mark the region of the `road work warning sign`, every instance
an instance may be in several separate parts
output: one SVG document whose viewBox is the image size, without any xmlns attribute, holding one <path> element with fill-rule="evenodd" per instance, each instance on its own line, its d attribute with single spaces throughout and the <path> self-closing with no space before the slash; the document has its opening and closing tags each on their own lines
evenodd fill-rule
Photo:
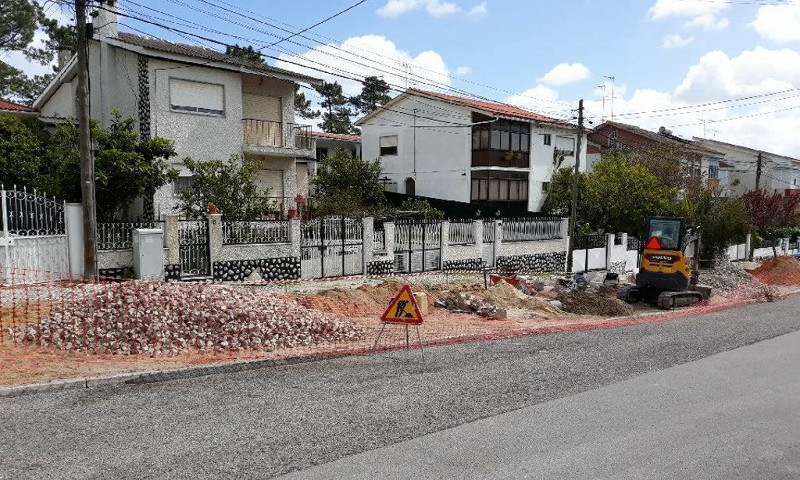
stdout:
<svg viewBox="0 0 800 480">
<path fill-rule="evenodd" d="M 421 324 L 423 320 L 416 302 L 409 285 L 405 285 L 394 298 L 385 312 L 380 319 L 386 323 L 413 324 Z"/>
</svg>

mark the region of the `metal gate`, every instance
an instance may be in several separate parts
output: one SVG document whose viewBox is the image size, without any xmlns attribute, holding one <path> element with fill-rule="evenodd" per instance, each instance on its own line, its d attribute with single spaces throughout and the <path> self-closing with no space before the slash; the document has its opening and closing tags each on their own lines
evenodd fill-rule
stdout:
<svg viewBox="0 0 800 480">
<path fill-rule="evenodd" d="M 363 223 L 361 219 L 337 217 L 325 217 L 301 223 L 301 278 L 335 277 L 353 275 L 359 275 L 364 273 L 363 248 Z"/>
<path fill-rule="evenodd" d="M 396 222 L 395 230 L 394 272 L 421 272 L 441 269 L 441 222 L 419 221 Z"/>
<path fill-rule="evenodd" d="M 211 274 L 209 235 L 208 220 L 180 220 L 178 231 L 181 277 L 209 277 Z"/>
<path fill-rule="evenodd" d="M 487 267 L 494 268 L 495 250 L 496 226 L 495 221 L 489 220 L 484 220 L 483 225 L 483 236 L 481 254 L 482 252 L 482 259 Z"/>
</svg>

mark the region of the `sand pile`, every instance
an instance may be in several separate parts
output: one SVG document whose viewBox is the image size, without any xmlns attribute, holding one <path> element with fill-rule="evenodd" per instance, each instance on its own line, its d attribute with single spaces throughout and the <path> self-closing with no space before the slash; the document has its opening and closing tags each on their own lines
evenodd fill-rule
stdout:
<svg viewBox="0 0 800 480">
<path fill-rule="evenodd" d="M 751 272 L 753 276 L 762 282 L 769 285 L 794 286 L 800 285 L 800 260 L 794 257 L 782 256 L 767 261 Z"/>
<path fill-rule="evenodd" d="M 620 300 L 585 291 L 571 290 L 566 290 L 559 294 L 558 299 L 563 305 L 564 310 L 570 313 L 584 315 L 617 316 L 622 316 L 631 315 L 635 312 L 632 306 Z"/>
</svg>

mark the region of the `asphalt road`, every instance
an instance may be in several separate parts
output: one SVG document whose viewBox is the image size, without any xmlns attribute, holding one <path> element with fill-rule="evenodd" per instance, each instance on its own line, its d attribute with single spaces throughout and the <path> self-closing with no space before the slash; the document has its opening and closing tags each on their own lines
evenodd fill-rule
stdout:
<svg viewBox="0 0 800 480">
<path fill-rule="evenodd" d="M 399 352 L 328 360 L 262 370 L 143 385 L 43 394 L 0 399 L 0 478 L 128 478 L 267 477 L 303 469 L 549 401 L 564 398 L 800 330 L 800 296 L 779 302 L 760 304 L 696 317 L 622 328 L 527 337 L 426 349 L 426 363 L 421 363 L 418 352 Z"/>
</svg>

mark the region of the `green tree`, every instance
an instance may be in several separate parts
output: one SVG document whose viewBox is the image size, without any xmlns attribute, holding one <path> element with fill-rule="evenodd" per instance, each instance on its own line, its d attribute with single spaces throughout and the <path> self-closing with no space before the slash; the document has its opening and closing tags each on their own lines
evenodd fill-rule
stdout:
<svg viewBox="0 0 800 480">
<path fill-rule="evenodd" d="M 571 212 L 574 178 L 574 168 L 570 167 L 564 167 L 556 171 L 552 177 L 550 183 L 547 196 L 543 205 L 543 211 L 549 214 L 565 217 L 569 216 Z M 586 174 L 580 172 L 578 186 L 579 200 L 582 196 L 585 189 L 585 178 Z"/>
<path fill-rule="evenodd" d="M 0 53 L 15 51 L 22 51 L 28 59 L 46 65 L 52 61 L 58 48 L 74 49 L 75 41 L 74 26 L 60 26 L 57 21 L 46 17 L 43 9 L 35 0 L 6 0 L 0 3 Z M 0 60 L 0 96 L 10 96 L 30 105 L 53 77 L 53 73 L 28 77 L 18 68 Z M 46 35 L 45 45 L 40 48 L 32 46 L 35 33 L 40 27 Z"/>
<path fill-rule="evenodd" d="M 320 111 L 311 109 L 311 101 L 306 99 L 305 94 L 299 90 L 301 85 L 295 84 L 294 105 L 295 112 L 302 118 L 311 119 L 316 118 L 320 116 Z"/>
<path fill-rule="evenodd" d="M 321 216 L 330 215 L 341 215 L 356 216 L 383 211 L 385 200 L 382 186 L 379 180 L 381 169 L 379 160 L 368 161 L 355 157 L 349 152 L 339 149 L 336 154 L 325 159 L 321 163 L 318 175 L 314 178 L 313 183 L 317 191 L 318 205 L 316 213 Z"/>
<path fill-rule="evenodd" d="M 91 129 L 95 147 L 93 152 L 95 163 L 97 218 L 101 221 L 112 221 L 139 197 L 151 195 L 159 188 L 176 180 L 178 172 L 169 165 L 168 161 L 175 156 L 174 142 L 157 136 L 148 140 L 142 139 L 134 128 L 134 119 L 122 118 L 118 111 L 114 111 L 111 125 L 107 128 L 101 127 L 96 121 L 92 121 Z M 52 174 L 40 180 L 48 185 L 46 191 L 68 201 L 77 202 L 81 200 L 79 151 L 79 129 L 76 121 L 70 120 L 59 126 L 50 139 L 46 161 Z"/>
<path fill-rule="evenodd" d="M 15 185 L 47 191 L 48 181 L 42 181 L 43 159 L 46 155 L 49 136 L 39 121 L 34 118 L 25 118 L 15 115 L 0 115 L 0 182 L 7 187 Z"/>
<path fill-rule="evenodd" d="M 385 105 L 391 98 L 388 94 L 390 91 L 390 86 L 382 79 L 376 76 L 366 76 L 362 83 L 362 92 L 358 95 L 349 99 L 349 103 L 353 106 L 356 112 L 365 115 Z"/>
<path fill-rule="evenodd" d="M 265 64 L 263 57 L 260 52 L 255 50 L 252 46 L 241 46 L 237 44 L 232 45 L 226 45 L 226 55 L 232 56 L 245 59 L 257 63 Z"/>
<path fill-rule="evenodd" d="M 581 217 L 596 230 L 601 229 L 610 232 L 625 232 L 637 235 L 642 233 L 645 217 L 672 214 L 676 210 L 675 199 L 679 189 L 664 184 L 643 165 L 631 165 L 623 155 L 617 154 L 604 158 L 594 164 L 593 171 L 585 176 L 585 192 L 580 201 L 578 208 Z"/>
<path fill-rule="evenodd" d="M 342 134 L 360 134 L 359 130 L 352 125 L 351 117 L 354 113 L 348 106 L 348 99 L 344 96 L 341 85 L 336 82 L 331 83 L 323 82 L 323 84 L 314 88 L 323 99 L 321 106 L 325 112 L 322 115 L 322 122 L 318 125 L 324 132 Z"/>
<path fill-rule="evenodd" d="M 742 242 L 749 229 L 747 213 L 743 200 L 739 198 L 725 198 L 715 197 L 712 191 L 702 191 L 691 195 L 685 195 L 680 206 L 680 215 L 686 219 L 688 225 L 694 226 L 698 225 L 702 227 L 701 250 L 701 260 L 708 264 L 727 251 L 727 247 L 733 244 Z"/>
<path fill-rule="evenodd" d="M 259 218 L 275 210 L 267 190 L 259 190 L 255 183 L 255 175 L 262 166 L 257 159 L 232 155 L 227 162 L 219 160 L 199 162 L 186 157 L 183 162 L 192 174 L 192 186 L 180 192 L 180 210 L 188 218 L 202 218 L 206 213 L 209 205 L 214 205 L 227 219 L 251 220 Z"/>
<path fill-rule="evenodd" d="M 430 205 L 429 200 L 407 198 L 401 205 L 398 210 L 403 212 L 403 218 L 414 218 L 428 220 L 440 220 L 444 219 L 444 212 Z M 411 214 L 407 212 L 415 212 Z"/>
</svg>

